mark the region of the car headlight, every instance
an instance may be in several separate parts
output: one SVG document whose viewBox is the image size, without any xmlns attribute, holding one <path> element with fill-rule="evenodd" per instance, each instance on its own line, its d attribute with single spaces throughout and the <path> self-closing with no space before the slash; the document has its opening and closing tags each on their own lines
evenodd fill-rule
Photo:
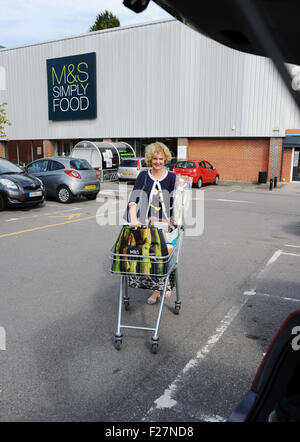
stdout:
<svg viewBox="0 0 300 442">
<path fill-rule="evenodd" d="M 0 178 L 0 183 L 9 189 L 17 190 L 18 189 L 18 185 L 16 184 L 12 181 L 8 179 Z"/>
</svg>

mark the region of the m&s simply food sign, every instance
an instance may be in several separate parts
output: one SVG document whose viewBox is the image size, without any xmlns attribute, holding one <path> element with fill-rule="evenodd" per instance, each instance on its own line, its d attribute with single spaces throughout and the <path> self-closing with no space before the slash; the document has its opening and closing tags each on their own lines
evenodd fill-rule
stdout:
<svg viewBox="0 0 300 442">
<path fill-rule="evenodd" d="M 48 101 L 49 120 L 81 119 L 88 118 L 96 118 L 97 114 L 96 103 L 96 53 L 88 53 L 79 55 L 52 59 L 47 60 Z"/>
</svg>

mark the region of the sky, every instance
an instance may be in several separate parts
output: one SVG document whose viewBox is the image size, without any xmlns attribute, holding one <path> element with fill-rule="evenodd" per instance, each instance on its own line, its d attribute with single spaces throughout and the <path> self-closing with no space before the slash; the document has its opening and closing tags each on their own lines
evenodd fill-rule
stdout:
<svg viewBox="0 0 300 442">
<path fill-rule="evenodd" d="M 137 14 L 124 6 L 122 0 L 0 0 L 0 45 L 7 47 L 11 47 L 54 39 L 88 32 L 89 28 L 95 21 L 97 14 L 102 12 L 107 9 L 119 18 L 121 26 L 123 26 L 168 18 L 172 18 L 168 13 L 151 1 L 144 12 Z"/>
</svg>

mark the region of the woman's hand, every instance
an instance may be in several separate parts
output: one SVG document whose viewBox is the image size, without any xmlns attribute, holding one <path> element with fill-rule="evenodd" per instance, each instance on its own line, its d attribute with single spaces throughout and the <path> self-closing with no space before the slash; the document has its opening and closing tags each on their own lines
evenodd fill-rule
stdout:
<svg viewBox="0 0 300 442">
<path fill-rule="evenodd" d="M 133 227 L 142 227 L 142 223 L 137 219 L 135 220 L 134 220 L 129 224 Z"/>
<path fill-rule="evenodd" d="M 130 219 L 131 220 L 130 225 L 133 227 L 141 227 L 142 225 L 142 223 L 138 220 L 137 215 L 136 205 L 137 204 L 133 203 L 129 205 Z"/>
</svg>

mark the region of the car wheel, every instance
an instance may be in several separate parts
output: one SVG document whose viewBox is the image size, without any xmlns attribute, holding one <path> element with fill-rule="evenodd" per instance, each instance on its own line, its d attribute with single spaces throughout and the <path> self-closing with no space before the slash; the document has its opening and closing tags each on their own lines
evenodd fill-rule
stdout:
<svg viewBox="0 0 300 442">
<path fill-rule="evenodd" d="M 0 211 L 5 209 L 6 205 L 4 197 L 0 194 Z"/>
<path fill-rule="evenodd" d="M 65 203 L 63 204 L 69 203 L 73 200 L 73 196 L 70 190 L 67 186 L 62 186 L 58 189 L 57 195 L 58 201 L 61 203 Z"/>
<path fill-rule="evenodd" d="M 197 187 L 200 188 L 202 187 L 202 178 L 200 177 L 197 182 Z"/>
<path fill-rule="evenodd" d="M 97 197 L 98 193 L 93 193 L 95 194 L 90 194 L 86 195 L 86 198 L 89 200 L 95 200 Z"/>
<path fill-rule="evenodd" d="M 217 185 L 219 184 L 219 178 L 218 174 L 215 178 L 214 184 Z"/>
</svg>

